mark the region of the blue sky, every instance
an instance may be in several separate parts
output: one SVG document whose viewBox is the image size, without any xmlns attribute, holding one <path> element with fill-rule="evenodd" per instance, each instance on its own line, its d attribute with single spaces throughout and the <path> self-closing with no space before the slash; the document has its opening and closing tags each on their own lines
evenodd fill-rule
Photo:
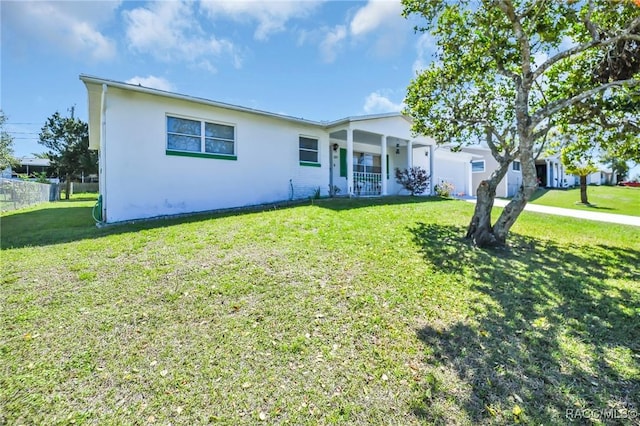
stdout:
<svg viewBox="0 0 640 426">
<path fill-rule="evenodd" d="M 420 22 L 416 16 L 405 20 L 399 0 L 387 0 L 354 2 L 340 1 L 189 1 L 135 2 L 123 1 L 4 1 L 0 2 L 2 42 L 0 106 L 9 118 L 7 128 L 15 138 L 15 155 L 22 156 L 45 150 L 37 142 L 38 134 L 47 117 L 57 111 L 66 114 L 69 107 L 75 106 L 77 117 L 87 120 L 86 90 L 77 77 L 82 73 L 161 89 L 314 120 L 332 120 L 354 115 L 397 111 L 401 109 L 406 87 L 411 79 L 431 58 L 432 47 L 427 36 L 415 33 L 413 27 Z"/>
</svg>

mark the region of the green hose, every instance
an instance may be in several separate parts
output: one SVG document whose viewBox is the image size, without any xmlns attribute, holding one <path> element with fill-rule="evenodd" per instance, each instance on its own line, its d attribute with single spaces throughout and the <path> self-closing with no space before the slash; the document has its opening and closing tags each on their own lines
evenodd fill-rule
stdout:
<svg viewBox="0 0 640 426">
<path fill-rule="evenodd" d="M 98 197 L 97 201 L 92 210 L 92 214 L 94 221 L 98 224 L 104 223 L 103 222 L 102 213 L 102 196 L 101 193 Z"/>
</svg>

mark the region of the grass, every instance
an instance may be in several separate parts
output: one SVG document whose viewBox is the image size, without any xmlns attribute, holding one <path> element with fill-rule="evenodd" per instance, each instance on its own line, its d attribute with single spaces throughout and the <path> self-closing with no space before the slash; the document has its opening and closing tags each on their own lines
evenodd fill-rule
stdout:
<svg viewBox="0 0 640 426">
<path fill-rule="evenodd" d="M 640 188 L 613 186 L 588 186 L 587 191 L 588 199 L 591 204 L 590 206 L 580 204 L 580 187 L 566 190 L 544 189 L 539 189 L 534 196 L 533 204 L 537 204 L 549 206 L 585 210 L 636 216 L 640 216 Z"/>
<path fill-rule="evenodd" d="M 515 227 L 509 251 L 472 250 L 460 236 L 474 206 L 461 201 L 415 198 L 313 200 L 313 204 L 239 214 L 208 215 L 96 229 L 89 213 L 94 201 L 75 198 L 3 215 L 0 305 L 0 423 L 17 424 L 406 424 L 562 424 L 567 409 L 618 409 L 621 414 L 640 409 L 640 240 L 634 228 L 524 212 Z M 629 424 L 629 418 L 612 421 Z"/>
</svg>

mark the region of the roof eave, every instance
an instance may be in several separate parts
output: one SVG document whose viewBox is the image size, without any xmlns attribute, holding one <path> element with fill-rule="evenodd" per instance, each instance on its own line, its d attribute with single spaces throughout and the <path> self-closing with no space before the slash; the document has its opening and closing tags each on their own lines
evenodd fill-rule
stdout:
<svg viewBox="0 0 640 426">
<path fill-rule="evenodd" d="M 324 127 L 325 123 L 286 115 L 269 112 L 211 100 L 162 90 L 158 89 L 101 78 L 84 74 L 80 74 L 79 78 L 86 84 L 89 83 L 102 85 L 103 84 L 108 86 L 131 91 L 181 100 L 242 112 L 252 114 L 313 126 Z"/>
</svg>

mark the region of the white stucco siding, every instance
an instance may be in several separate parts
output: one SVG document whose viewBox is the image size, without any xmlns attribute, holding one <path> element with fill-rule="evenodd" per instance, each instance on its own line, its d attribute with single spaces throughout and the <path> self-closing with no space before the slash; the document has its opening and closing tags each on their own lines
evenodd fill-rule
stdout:
<svg viewBox="0 0 640 426">
<path fill-rule="evenodd" d="M 509 167 L 507 174 L 501 183 L 502 184 L 508 183 L 507 192 L 507 197 L 511 197 L 515 196 L 519 189 L 522 185 L 522 175 L 521 171 L 513 170 L 513 162 Z"/>
<path fill-rule="evenodd" d="M 453 184 L 454 188 L 453 194 L 462 194 L 469 195 L 471 182 L 469 161 L 456 159 L 454 154 L 443 154 L 436 150 L 436 156 L 434 160 L 434 186 L 446 182 Z"/>
<path fill-rule="evenodd" d="M 484 172 L 472 172 L 472 181 L 470 191 L 470 195 L 477 196 L 477 189 L 481 181 L 489 179 L 491 175 L 499 166 L 497 161 L 488 149 L 471 148 L 466 147 L 463 148 L 463 152 L 472 154 L 474 157 L 474 161 L 484 160 L 485 164 Z M 506 197 L 510 196 L 508 186 L 512 181 L 510 176 L 505 175 L 505 177 L 499 183 L 496 189 L 496 195 L 499 197 Z"/>
<path fill-rule="evenodd" d="M 329 161 L 328 134 L 322 128 L 258 115 L 109 87 L 107 114 L 106 159 L 108 170 L 106 177 L 106 191 L 107 221 L 111 222 L 258 204 L 289 199 L 292 195 L 290 182 L 294 186 L 293 196 L 298 199 L 312 194 L 314 188 L 320 187 L 324 196 L 328 190 L 328 171 Z M 167 115 L 235 126 L 235 148 L 237 160 L 167 155 Z M 300 166 L 298 139 L 300 135 L 318 138 L 320 167 Z"/>
</svg>

